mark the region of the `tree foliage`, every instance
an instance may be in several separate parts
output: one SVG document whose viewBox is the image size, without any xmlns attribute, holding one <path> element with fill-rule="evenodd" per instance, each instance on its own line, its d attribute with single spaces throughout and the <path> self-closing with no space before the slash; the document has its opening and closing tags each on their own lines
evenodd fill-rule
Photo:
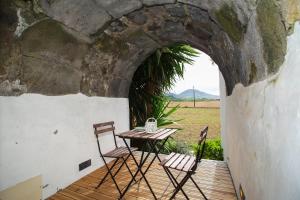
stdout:
<svg viewBox="0 0 300 200">
<path fill-rule="evenodd" d="M 166 121 L 167 113 L 164 113 L 167 106 L 166 100 L 162 98 L 163 94 L 172 87 L 178 78 L 183 78 L 184 70 L 184 64 L 193 64 L 193 58 L 198 55 L 198 52 L 190 46 L 181 44 L 175 44 L 175 45 L 158 49 L 139 66 L 133 77 L 129 93 L 130 112 L 131 122 L 131 127 L 139 126 L 143 126 L 147 118 L 154 116 L 165 121 L 164 123 L 161 120 L 159 123 L 166 125 L 165 123 L 171 123 Z M 177 109 L 172 109 L 168 115 L 175 111 Z"/>
</svg>

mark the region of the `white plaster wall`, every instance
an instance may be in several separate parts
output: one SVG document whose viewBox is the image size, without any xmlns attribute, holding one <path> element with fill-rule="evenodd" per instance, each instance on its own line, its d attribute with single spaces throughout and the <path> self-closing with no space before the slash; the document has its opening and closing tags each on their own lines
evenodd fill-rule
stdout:
<svg viewBox="0 0 300 200">
<path fill-rule="evenodd" d="M 35 94 L 25 94 L 18 97 L 0 97 L 0 191 L 37 175 L 42 175 L 43 185 L 49 185 L 43 189 L 43 199 L 57 191 L 57 189 L 65 187 L 103 164 L 99 156 L 95 137 L 93 131 L 92 124 L 96 122 L 115 121 L 116 131 L 119 132 L 129 130 L 129 118 L 128 99 L 122 98 L 88 97 L 80 94 L 61 96 L 46 96 Z M 108 135 L 103 138 L 102 146 L 105 152 L 112 148 L 114 144 L 112 136 Z M 88 159 L 92 159 L 92 166 L 80 172 L 79 173 L 78 164 Z"/>
<path fill-rule="evenodd" d="M 262 81 L 245 88 L 241 85 L 236 86 L 231 96 L 225 97 L 224 82 L 221 78 L 222 98 L 221 104 L 222 130 L 223 143 L 225 150 L 225 158 L 228 162 L 237 191 L 241 183 L 247 200 L 300 200 L 300 25 L 298 22 L 295 27 L 295 31 L 288 39 L 288 49 L 285 61 L 279 73 L 267 80 Z"/>
</svg>

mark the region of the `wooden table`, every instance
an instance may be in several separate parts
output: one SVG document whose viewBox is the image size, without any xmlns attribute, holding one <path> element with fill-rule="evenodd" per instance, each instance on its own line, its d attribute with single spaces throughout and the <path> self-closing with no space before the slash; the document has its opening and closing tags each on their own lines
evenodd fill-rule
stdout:
<svg viewBox="0 0 300 200">
<path fill-rule="evenodd" d="M 117 134 L 120 138 L 122 138 L 128 150 L 134 161 L 137 166 L 137 170 L 136 172 L 127 186 L 120 197 L 120 199 L 122 199 L 130 187 L 138 173 L 139 172 L 140 172 L 142 176 L 140 180 L 144 179 L 152 194 L 155 200 L 157 198 L 150 185 L 145 175 L 156 158 L 161 162 L 161 160 L 159 157 L 159 153 L 170 136 L 175 133 L 178 129 L 168 128 L 161 128 L 163 129 L 159 129 L 154 133 L 147 133 L 144 131 L 133 130 Z M 149 145 L 150 149 L 146 154 L 146 156 L 144 155 L 145 153 L 145 148 L 142 149 L 142 152 L 140 162 L 138 163 L 136 159 L 132 153 L 130 147 L 127 142 L 126 139 L 136 139 L 145 141 L 145 145 Z M 152 151 L 155 155 L 144 172 L 143 173 L 142 168 L 151 153 Z"/>
</svg>

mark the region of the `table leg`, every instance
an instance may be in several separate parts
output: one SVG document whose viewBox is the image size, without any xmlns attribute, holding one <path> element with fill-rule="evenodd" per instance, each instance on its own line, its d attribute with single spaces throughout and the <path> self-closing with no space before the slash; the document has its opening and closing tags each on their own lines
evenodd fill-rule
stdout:
<svg viewBox="0 0 300 200">
<path fill-rule="evenodd" d="M 151 142 L 151 141 L 148 142 L 150 146 L 152 152 L 153 150 L 155 154 L 154 158 L 153 158 L 145 171 L 145 173 L 146 173 L 154 161 L 156 157 L 159 161 L 160 163 L 161 161 L 158 154 L 159 154 L 159 153 L 165 144 L 168 139 L 167 137 L 163 142 L 163 144 L 161 146 L 157 151 L 156 146 L 156 144 L 159 142 L 155 141 L 152 143 Z"/>
<path fill-rule="evenodd" d="M 134 161 L 137 166 L 137 168 L 138 168 L 136 172 L 133 176 L 131 180 L 128 185 L 127 185 L 125 189 L 120 196 L 120 199 L 122 199 L 128 190 L 138 173 L 139 172 L 140 172 L 145 181 L 153 196 L 155 200 L 157 199 L 157 198 L 154 193 L 148 181 L 145 176 L 145 174 L 142 170 L 142 167 L 146 161 L 147 158 L 149 157 L 150 153 L 149 151 L 148 153 L 143 161 L 139 164 L 133 155 L 130 148 L 125 139 L 123 139 L 123 140 L 125 144 L 128 149 L 129 153 L 132 157 Z M 142 151 L 142 156 L 144 153 L 144 151 Z"/>
</svg>

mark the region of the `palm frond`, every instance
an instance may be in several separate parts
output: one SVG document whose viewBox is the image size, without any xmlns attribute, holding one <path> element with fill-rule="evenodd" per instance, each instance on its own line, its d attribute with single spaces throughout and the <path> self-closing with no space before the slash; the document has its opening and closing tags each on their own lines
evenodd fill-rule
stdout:
<svg viewBox="0 0 300 200">
<path fill-rule="evenodd" d="M 180 44 L 176 44 L 171 46 L 158 49 L 139 66 L 134 75 L 130 89 L 129 96 L 131 124 L 131 127 L 143 125 L 148 117 L 156 115 L 157 110 L 165 111 L 168 113 L 161 113 L 156 116 L 164 119 L 162 123 L 169 123 L 165 118 L 170 115 L 169 112 L 176 112 L 172 110 L 167 111 L 167 105 L 163 104 L 158 106 L 153 104 L 160 102 L 155 97 L 162 97 L 164 93 L 173 87 L 177 79 L 183 78 L 184 72 L 184 64 L 193 64 L 193 59 L 200 53 L 188 45 Z"/>
</svg>

